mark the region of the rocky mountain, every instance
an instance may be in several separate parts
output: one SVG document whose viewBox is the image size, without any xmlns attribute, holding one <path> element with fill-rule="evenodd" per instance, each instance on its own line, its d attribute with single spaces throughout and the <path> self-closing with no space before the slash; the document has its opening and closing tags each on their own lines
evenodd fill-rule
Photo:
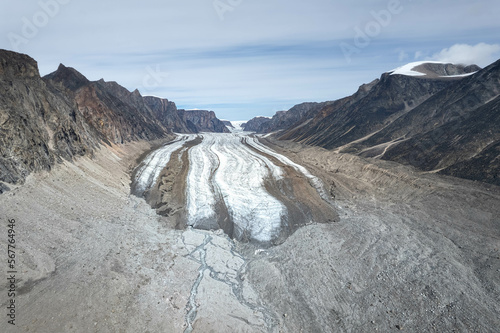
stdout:
<svg viewBox="0 0 500 333">
<path fill-rule="evenodd" d="M 40 77 L 36 61 L 28 56 L 8 51 L 0 51 L 0 181 L 13 184 L 24 180 L 29 173 L 35 170 L 50 170 L 53 164 L 64 159 L 70 159 L 74 156 L 89 154 L 99 145 L 104 137 L 93 124 L 87 122 L 83 114 L 79 111 L 75 100 Z M 9 187 L 3 185 L 4 190 Z M 79 80 L 75 85 L 81 84 Z"/>
<path fill-rule="evenodd" d="M 258 132 L 259 132 L 261 127 L 265 124 L 270 122 L 271 118 L 267 117 L 259 116 L 260 117 L 255 117 L 248 121 L 242 125 L 245 131 Z"/>
<path fill-rule="evenodd" d="M 200 110 L 187 110 L 179 109 L 178 112 L 181 118 L 187 125 L 190 129 L 194 129 L 192 133 L 205 132 L 228 133 L 230 132 L 224 124 L 224 123 L 217 118 L 214 111 Z"/>
<path fill-rule="evenodd" d="M 159 139 L 172 131 L 158 120 L 151 109 L 147 107 L 138 91 L 130 92 L 115 82 L 106 82 L 102 79 L 94 82 L 88 80 L 73 68 L 68 68 L 61 64 L 55 72 L 44 77 L 47 84 L 67 95 L 76 102 L 78 110 L 87 122 L 97 129 L 107 142 L 118 143 L 142 139 L 147 140 Z"/>
<path fill-rule="evenodd" d="M 234 128 L 233 123 L 232 125 L 231 121 L 227 120 L 221 120 L 224 125 L 229 129 L 230 128 Z"/>
<path fill-rule="evenodd" d="M 272 118 L 258 117 L 254 118 L 245 124 L 245 131 L 254 131 L 258 133 L 269 133 L 274 131 L 287 129 L 299 122 L 305 117 L 311 114 L 314 114 L 327 105 L 332 102 L 314 103 L 316 102 L 307 102 L 296 105 L 287 111 L 278 111 Z"/>
<path fill-rule="evenodd" d="M 500 185 L 499 171 L 500 167 L 500 97 L 496 97 L 493 101 L 489 102 L 478 108 L 470 111 L 469 115 L 459 116 L 455 119 L 424 133 L 421 133 L 388 148 L 381 158 L 415 166 L 425 171 L 440 170 L 440 173 L 476 180 L 481 180 L 495 184 Z"/>
<path fill-rule="evenodd" d="M 166 99 L 150 96 L 144 96 L 143 98 L 145 103 L 153 112 L 155 117 L 160 120 L 161 123 L 168 128 L 172 129 L 176 133 L 196 133 L 198 132 L 197 128 L 188 123 L 183 119 L 182 114 L 177 108 L 175 103 Z"/>
<path fill-rule="evenodd" d="M 118 144 L 131 141 L 167 138 L 173 131 L 183 133 L 195 133 L 203 131 L 228 132 L 227 128 L 216 117 L 214 112 L 210 111 L 189 112 L 177 109 L 174 103 L 164 99 L 153 97 L 142 97 L 138 90 L 131 92 L 115 82 L 91 81 L 76 70 L 62 65 L 54 72 L 41 78 L 36 61 L 29 56 L 0 49 L 0 193 L 8 189 L 7 183 L 15 184 L 23 181 L 30 172 L 38 170 L 50 170 L 54 164 L 63 160 L 70 160 L 75 156 L 90 154 L 101 144 Z"/>
<path fill-rule="evenodd" d="M 438 129 L 438 127 L 453 121 L 466 122 L 467 118 L 472 114 L 471 112 L 487 104 L 494 99 L 500 94 L 500 61 L 498 61 L 475 74 L 460 79 L 427 99 L 423 103 L 392 122 L 382 129 L 354 146 L 357 151 L 364 147 L 377 145 L 397 139 L 408 139 L 422 133 L 427 133 Z"/>
<path fill-rule="evenodd" d="M 500 139 L 500 60 L 493 64 L 434 95 L 421 105 L 368 139 L 366 143 L 360 143 L 369 146 L 378 145 L 398 139 L 398 142 L 388 146 L 381 158 L 415 166 L 426 171 L 438 171 L 442 173 L 477 180 L 481 180 L 500 185 L 500 157 L 498 150 Z"/>
<path fill-rule="evenodd" d="M 144 101 L 149 108 L 153 111 L 155 117 L 165 126 L 171 129 L 176 133 L 190 133 L 209 132 L 228 133 L 229 131 L 226 127 L 226 123 L 218 119 L 213 111 L 201 110 L 191 110 L 187 111 L 183 109 L 177 109 L 175 103 L 162 98 L 151 96 L 145 96 Z"/>
<path fill-rule="evenodd" d="M 500 185 L 498 177 L 500 166 L 498 159 L 498 145 L 500 137 L 497 99 L 500 93 L 500 60 L 482 70 L 476 65 L 468 66 L 437 63 L 413 63 L 383 74 L 380 78 L 360 87 L 358 91 L 351 96 L 330 103 L 317 111 L 306 114 L 299 123 L 291 126 L 279 134 L 280 138 L 368 157 L 380 158 L 414 166 L 425 171 L 438 171 L 445 174 L 493 183 Z"/>
<path fill-rule="evenodd" d="M 396 75 L 417 76 L 431 78 L 444 78 L 463 77 L 475 73 L 481 69 L 478 65 L 473 65 L 465 66 L 467 65 L 446 63 L 435 61 L 421 61 L 417 62 L 413 62 L 400 67 L 388 72 L 389 74 Z"/>
<path fill-rule="evenodd" d="M 393 75 L 385 72 L 380 79 L 361 87 L 354 95 L 330 104 L 321 109 L 311 120 L 308 124 L 288 130 L 283 137 L 296 140 L 309 144 L 321 146 L 328 149 L 337 148 L 364 137 L 382 128 L 418 105 L 447 86 L 453 84 L 453 80 L 445 79 L 419 78 L 403 75 Z"/>
</svg>

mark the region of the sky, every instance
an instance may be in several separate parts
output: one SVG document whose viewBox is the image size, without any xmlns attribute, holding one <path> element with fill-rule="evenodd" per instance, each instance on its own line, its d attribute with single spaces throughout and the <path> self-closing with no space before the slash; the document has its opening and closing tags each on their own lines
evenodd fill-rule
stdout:
<svg viewBox="0 0 500 333">
<path fill-rule="evenodd" d="M 131 91 L 138 89 L 142 95 L 154 95 L 174 101 L 179 108 L 214 110 L 220 119 L 246 120 L 256 116 L 271 116 L 277 111 L 286 110 L 301 102 L 334 100 L 353 94 L 361 84 L 371 82 L 383 73 L 413 61 L 432 60 L 486 66 L 500 58 L 500 0 L 351 0 L 347 1 L 321 0 L 124 0 L 88 1 L 66 0 L 0 0 L 0 48 L 28 54 L 37 61 L 42 76 L 55 71 L 60 63 L 74 68 L 91 80 L 115 81 Z"/>
</svg>

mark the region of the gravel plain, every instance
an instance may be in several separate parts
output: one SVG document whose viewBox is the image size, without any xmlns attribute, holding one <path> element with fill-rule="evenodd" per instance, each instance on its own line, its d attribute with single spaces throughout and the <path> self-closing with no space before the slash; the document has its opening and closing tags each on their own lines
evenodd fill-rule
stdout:
<svg viewBox="0 0 500 333">
<path fill-rule="evenodd" d="M 3 225 L 10 219 L 16 219 L 17 263 L 16 327 L 6 323 L 7 283 L 0 286 L 0 303 L 4 313 L 0 328 L 6 332 L 386 332 L 394 331 L 423 332 L 497 332 L 500 324 L 500 191 L 498 187 L 420 172 L 394 163 L 352 156 L 285 142 L 266 142 L 269 147 L 305 167 L 325 184 L 339 218 L 330 223 L 313 223 L 299 228 L 279 245 L 261 248 L 253 244 L 230 240 L 221 230 L 206 231 L 182 227 L 174 217 L 159 215 L 142 199 L 130 194 L 130 179 L 138 158 L 152 147 L 144 142 L 101 148 L 92 159 L 84 158 L 58 165 L 51 171 L 31 175 L 26 183 L 0 195 L 0 219 Z M 185 165 L 178 162 L 178 174 L 187 175 Z M 5 228 L 5 236 L 0 237 L 0 248 L 7 249 Z M 2 264 L 2 274 L 6 277 L 7 265 Z M 160 177 L 169 177 L 166 171 Z"/>
</svg>

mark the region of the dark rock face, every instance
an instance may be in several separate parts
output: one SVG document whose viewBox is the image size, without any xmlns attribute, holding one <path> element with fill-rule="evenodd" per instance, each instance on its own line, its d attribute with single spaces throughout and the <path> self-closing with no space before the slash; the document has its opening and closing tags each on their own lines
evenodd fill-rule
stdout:
<svg viewBox="0 0 500 333">
<path fill-rule="evenodd" d="M 226 127 L 230 128 L 234 128 L 234 127 L 230 121 L 226 120 L 221 120 L 221 121 Z"/>
<path fill-rule="evenodd" d="M 256 132 L 260 132 L 261 127 L 265 124 L 270 122 L 272 118 L 264 117 L 255 117 L 243 124 L 243 127 L 245 131 Z"/>
<path fill-rule="evenodd" d="M 40 77 L 36 62 L 28 56 L 8 51 L 0 51 L 0 117 L 0 180 L 9 183 L 17 183 L 24 180 L 29 173 L 36 170 L 50 170 L 54 163 L 63 159 L 70 159 L 74 156 L 88 154 L 99 144 L 98 133 L 92 126 L 88 124 L 79 112 L 75 102 L 56 89 L 50 86 Z"/>
<path fill-rule="evenodd" d="M 74 69 L 60 64 L 56 71 L 45 76 L 44 78 L 54 83 L 59 83 L 62 89 L 66 89 L 70 91 L 75 92 L 82 87 L 90 84 L 91 82 L 84 76 L 80 73 Z"/>
<path fill-rule="evenodd" d="M 218 119 L 213 111 L 201 110 L 186 110 L 180 109 L 178 111 L 179 115 L 184 121 L 187 125 L 192 131 L 192 133 L 205 132 L 226 133 L 230 132 L 224 124 L 223 122 Z"/>
<path fill-rule="evenodd" d="M 498 157 L 500 137 L 499 101 L 500 87 L 500 60 L 484 69 L 474 66 L 465 66 L 446 64 L 423 64 L 412 69 L 427 74 L 423 76 L 412 76 L 384 73 L 381 78 L 361 87 L 354 95 L 336 101 L 325 106 L 317 112 L 307 114 L 301 121 L 282 132 L 280 139 L 289 139 L 304 143 L 368 157 L 375 157 L 412 165 L 424 171 L 438 171 L 443 174 L 499 184 L 500 163 Z M 454 77 L 468 73 L 475 73 L 468 76 Z"/>
<path fill-rule="evenodd" d="M 378 81 L 360 88 L 357 93 L 349 97 L 330 104 L 321 109 L 310 123 L 296 129 L 292 129 L 285 134 L 285 138 L 292 139 L 300 138 L 303 143 L 321 146 L 328 149 L 337 148 L 359 139 L 381 129 L 393 120 L 404 114 L 453 82 L 449 79 L 443 80 L 429 79 L 398 75 L 391 75 L 385 72 Z"/>
<path fill-rule="evenodd" d="M 88 123 L 98 130 L 108 142 L 119 143 L 140 139 L 151 140 L 163 137 L 170 132 L 154 115 L 151 109 L 147 107 L 138 91 L 130 92 L 115 82 L 106 82 L 102 80 L 92 82 L 87 80 L 74 69 L 60 65 L 57 71 L 44 77 L 47 83 L 64 92 L 77 102 L 78 109 Z"/>
<path fill-rule="evenodd" d="M 310 115 L 316 114 L 320 110 L 327 105 L 328 105 L 332 102 L 314 103 L 309 102 L 307 103 L 303 103 L 296 105 L 287 111 L 285 112 L 278 112 L 275 116 L 274 115 L 269 123 L 264 124 L 260 130 L 261 133 L 268 133 L 289 128 Z"/>
<path fill-rule="evenodd" d="M 448 88 L 437 94 L 390 127 L 376 134 L 372 139 L 374 143 L 387 140 L 391 132 L 410 138 L 388 148 L 382 158 L 412 165 L 425 171 L 438 170 L 442 173 L 469 179 L 480 180 L 499 185 L 500 162 L 498 152 L 500 141 L 500 61 Z"/>
<path fill-rule="evenodd" d="M 157 119 L 166 127 L 172 129 L 173 132 L 178 133 L 196 133 L 196 128 L 190 128 L 183 118 L 179 114 L 178 110 L 174 102 L 168 101 L 170 100 L 151 96 L 143 97 L 145 103 L 152 111 Z"/>
<path fill-rule="evenodd" d="M 177 109 L 174 103 L 160 98 L 148 97 L 143 98 L 137 90 L 131 92 L 115 82 L 91 81 L 74 69 L 60 65 L 57 70 L 41 79 L 36 61 L 28 56 L 0 49 L 0 183 L 22 183 L 29 173 L 40 170 L 50 170 L 55 163 L 92 153 L 100 144 L 121 143 L 137 140 L 153 140 L 167 137 L 173 130 L 182 133 L 195 133 L 201 131 L 228 132 L 227 128 L 215 116 L 212 111 L 187 112 Z M 2 185 L 0 193 L 8 189 L 8 185 Z"/>
<path fill-rule="evenodd" d="M 244 127 L 246 131 L 254 131 L 258 133 L 267 133 L 287 129 L 299 123 L 303 118 L 307 119 L 308 115 L 314 114 L 327 105 L 332 102 L 314 103 L 316 102 L 307 102 L 296 105 L 287 111 L 278 111 L 272 118 L 258 117 L 252 119 L 246 123 Z"/>
<path fill-rule="evenodd" d="M 39 78 L 40 76 L 38 69 L 37 62 L 29 56 L 22 54 L 4 50 L 1 51 L 0 66 L 0 76 L 8 78 L 16 77 L 23 78 Z"/>
<path fill-rule="evenodd" d="M 406 164 L 411 164 L 418 167 L 423 170 L 428 171 L 444 168 L 458 161 L 474 156 L 490 145 L 500 141 L 500 131 L 496 128 L 500 122 L 500 96 L 492 101 L 477 109 L 424 133 L 420 133 L 389 148 L 382 158 Z"/>
<path fill-rule="evenodd" d="M 470 112 L 486 104 L 500 94 L 500 60 L 493 64 L 473 75 L 453 82 L 453 84 L 443 89 L 426 100 L 420 105 L 401 117 L 395 120 L 382 130 L 367 139 L 365 145 L 371 146 L 399 138 L 409 138 L 421 133 L 425 133 L 433 130 L 440 126 L 459 118 L 463 121 L 470 115 Z"/>
<path fill-rule="evenodd" d="M 462 160 L 438 172 L 442 174 L 458 177 L 472 180 L 485 182 L 500 186 L 500 163 L 499 159 L 500 153 L 500 142 L 497 142 L 490 145 L 471 158 Z"/>
<path fill-rule="evenodd" d="M 175 103 L 161 98 L 150 96 L 145 96 L 143 99 L 147 106 L 152 110 L 154 117 L 160 121 L 163 125 L 177 133 L 187 133 L 210 132 L 228 133 L 229 131 L 221 120 L 218 119 L 213 111 L 199 110 L 188 111 L 181 109 L 177 109 Z"/>
</svg>

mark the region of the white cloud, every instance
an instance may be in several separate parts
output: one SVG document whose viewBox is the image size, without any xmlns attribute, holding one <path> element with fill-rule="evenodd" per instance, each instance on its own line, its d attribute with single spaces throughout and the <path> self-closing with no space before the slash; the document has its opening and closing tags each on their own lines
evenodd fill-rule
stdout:
<svg viewBox="0 0 500 333">
<path fill-rule="evenodd" d="M 500 44 L 492 44 L 480 43 L 475 45 L 461 44 L 456 44 L 450 47 L 444 49 L 430 57 L 429 60 L 433 60 L 461 64 L 476 64 L 483 67 L 488 65 L 500 58 Z"/>
</svg>

